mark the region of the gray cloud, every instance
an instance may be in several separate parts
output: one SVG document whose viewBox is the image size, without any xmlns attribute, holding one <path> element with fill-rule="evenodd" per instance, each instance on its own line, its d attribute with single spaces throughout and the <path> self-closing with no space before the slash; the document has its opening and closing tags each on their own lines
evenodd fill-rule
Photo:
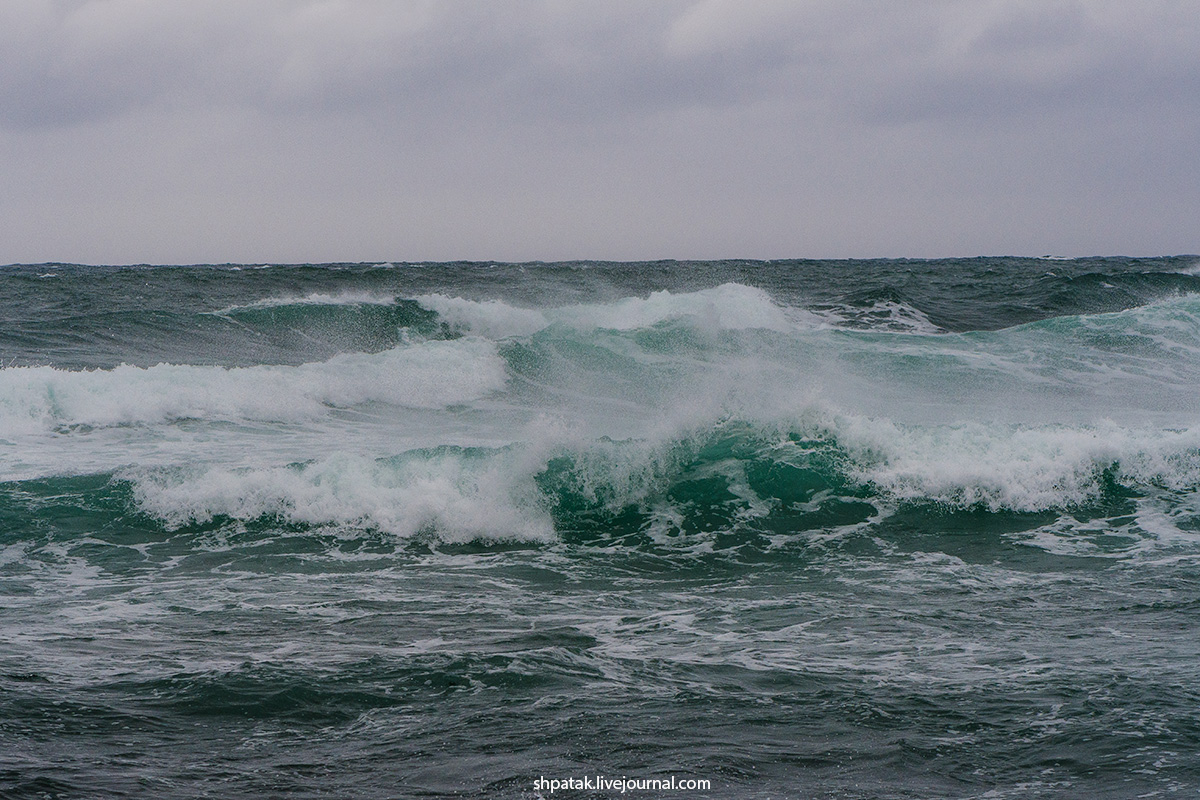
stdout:
<svg viewBox="0 0 1200 800">
<path fill-rule="evenodd" d="M 462 114 L 470 109 L 514 117 L 529 116 L 587 120 L 647 113 L 688 105 L 741 103 L 776 88 L 769 79 L 787 66 L 789 54 L 779 39 L 735 48 L 710 47 L 711 42 L 681 43 L 679 22 L 688 22 L 685 4 L 597 3 L 556 7 L 543 4 L 359 2 L 274 3 L 269 12 L 248 15 L 244 4 L 188 3 L 189 13 L 174 11 L 143 19 L 130 13 L 98 13 L 89 4 L 59 15 L 57 26 L 43 19 L 40 33 L 54 45 L 8 68 L 6 117 L 10 124 L 57 125 L 115 115 L 143 105 L 239 104 L 279 113 L 324 114 L 365 110 L 383 114 Z"/>
<path fill-rule="evenodd" d="M 1046 2 L 1038 4 L 995 4 L 995 11 L 963 25 L 943 28 L 935 38 L 891 64 L 891 77 L 877 85 L 862 110 L 882 121 L 908 121 L 925 118 L 1027 124 L 1031 116 L 1088 109 L 1098 113 L 1142 113 L 1153 106 L 1172 107 L 1192 116 L 1200 109 L 1200 58 L 1189 44 L 1200 32 L 1200 13 L 1180 14 L 1178 4 L 1146 3 L 1138 16 L 1120 13 L 1123 3 Z"/>
<path fill-rule="evenodd" d="M 930 255 L 987 252 L 1169 252 L 1195 249 L 1200 115 L 1200 8 L 1188 2 L 1093 0 L 936 0 L 888 4 L 858 0 L 719 0 L 647 2 L 415 2 L 391 0 L 188 0 L 15 0 L 0 7 L 0 177 L 10 189 L 0 201 L 0 260 L 136 261 L 852 255 Z"/>
</svg>

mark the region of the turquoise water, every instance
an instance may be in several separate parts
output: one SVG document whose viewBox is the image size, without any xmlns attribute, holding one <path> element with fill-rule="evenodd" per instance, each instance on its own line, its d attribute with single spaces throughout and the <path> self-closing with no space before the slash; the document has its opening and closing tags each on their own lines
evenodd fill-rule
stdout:
<svg viewBox="0 0 1200 800">
<path fill-rule="evenodd" d="M 538 797 L 537 778 L 705 778 L 708 792 L 630 793 L 642 797 L 857 798 L 1184 797 L 1200 788 L 1200 257 L 1152 259 L 583 263 L 139 267 L 9 266 L 0 274 L 0 797 Z"/>
</svg>

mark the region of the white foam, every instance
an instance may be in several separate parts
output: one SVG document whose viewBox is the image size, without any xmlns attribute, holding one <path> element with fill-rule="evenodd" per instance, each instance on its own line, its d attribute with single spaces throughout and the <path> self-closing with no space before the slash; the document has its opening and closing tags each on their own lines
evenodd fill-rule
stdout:
<svg viewBox="0 0 1200 800">
<path fill-rule="evenodd" d="M 611 303 L 581 304 L 545 309 L 532 309 L 513 306 L 498 300 L 475 301 L 435 294 L 415 298 L 422 306 L 437 313 L 453 326 L 492 338 L 528 336 L 553 324 L 584 330 L 595 329 L 630 331 L 648 328 L 669 321 L 684 321 L 702 328 L 716 330 L 768 329 L 783 332 L 795 330 L 799 321 L 808 326 L 820 325 L 817 315 L 797 309 L 785 309 L 779 305 L 762 289 L 729 282 L 718 287 L 687 293 L 673 293 L 667 290 L 653 292 L 647 297 L 628 297 Z"/>
<path fill-rule="evenodd" d="M 1036 511 L 1081 505 L 1097 499 L 1102 488 L 1102 472 L 1112 467 L 1118 480 L 1143 486 L 1159 486 L 1175 491 L 1200 490 L 1200 430 L 1166 431 L 1138 431 L 1111 425 L 1073 427 L 1051 426 L 1032 428 L 977 424 L 945 426 L 902 427 L 887 420 L 842 417 L 830 422 L 838 441 L 850 452 L 854 476 L 899 499 L 942 502 L 959 507 L 982 505 L 992 510 Z"/>
<path fill-rule="evenodd" d="M 335 294 L 321 293 L 311 293 L 307 295 L 284 295 L 266 298 L 245 304 L 236 304 L 211 313 L 215 315 L 226 315 L 245 310 L 261 309 L 300 305 L 321 305 L 334 306 L 357 305 L 395 305 L 396 299 L 394 295 L 381 295 L 376 293 L 359 291 L 346 291 Z"/>
<path fill-rule="evenodd" d="M 299 421 L 326 415 L 331 407 L 349 407 L 373 401 L 411 408 L 440 408 L 477 399 L 502 389 L 506 380 L 505 364 L 493 343 L 473 338 L 453 341 L 431 341 L 372 354 L 340 354 L 326 361 L 292 366 L 268 365 L 239 368 L 161 364 L 147 368 L 124 365 L 108 370 L 69 371 L 48 367 L 17 367 L 0 370 L 0 434 L 21 433 L 81 425 L 97 427 L 164 423 L 177 419 Z"/>
<path fill-rule="evenodd" d="M 867 308 L 844 306 L 837 307 L 822 315 L 835 325 L 906 334 L 929 335 L 944 333 L 944 329 L 933 323 L 925 313 L 909 305 L 892 301 L 877 301 Z"/>
<path fill-rule="evenodd" d="M 733 330 L 760 328 L 785 332 L 793 329 L 793 324 L 784 311 L 763 289 L 728 282 L 715 288 L 688 293 L 674 294 L 665 290 L 654 292 L 646 298 L 626 298 L 611 304 L 574 306 L 561 310 L 556 316 L 558 320 L 581 327 L 592 327 L 626 331 L 646 328 L 670 320 L 687 319 L 706 328 Z"/>
<path fill-rule="evenodd" d="M 513 306 L 498 300 L 474 301 L 461 298 L 432 294 L 414 298 L 421 306 L 438 314 L 441 321 L 456 329 L 466 331 L 495 340 L 532 335 L 550 324 L 546 314 L 541 311 Z"/>
<path fill-rule="evenodd" d="M 552 523 L 540 506 L 525 472 L 513 469 L 504 450 L 487 456 L 469 456 L 460 450 L 377 461 L 341 454 L 302 466 L 244 470 L 213 469 L 193 474 L 166 472 L 139 474 L 133 471 L 121 476 L 134 482 L 135 499 L 141 509 L 172 527 L 208 521 L 220 515 L 244 522 L 271 515 L 295 524 L 371 527 L 404 538 L 426 533 L 448 541 L 485 540 L 548 540 L 554 538 Z"/>
</svg>

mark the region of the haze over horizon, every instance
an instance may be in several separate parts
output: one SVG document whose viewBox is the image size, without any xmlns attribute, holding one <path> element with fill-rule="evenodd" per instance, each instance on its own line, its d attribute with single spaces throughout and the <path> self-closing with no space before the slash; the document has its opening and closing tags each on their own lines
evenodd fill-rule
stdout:
<svg viewBox="0 0 1200 800">
<path fill-rule="evenodd" d="M 344 261 L 938 257 L 986 255 L 1148 255 L 1196 253 L 1200 196 L 1200 3 L 1165 0 L 1132 4 L 1107 0 L 948 0 L 891 4 L 819 1 L 455 2 L 313 1 L 11 0 L 0 12 L 0 263 L 270 263 Z"/>
</svg>

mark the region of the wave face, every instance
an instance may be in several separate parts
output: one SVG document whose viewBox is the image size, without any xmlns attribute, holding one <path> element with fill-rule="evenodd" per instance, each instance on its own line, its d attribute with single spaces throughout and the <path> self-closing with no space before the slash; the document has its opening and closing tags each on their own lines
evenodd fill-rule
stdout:
<svg viewBox="0 0 1200 800">
<path fill-rule="evenodd" d="M 833 796 L 1005 797 L 1177 793 L 1200 788 L 1200 714 L 1188 688 L 1200 680 L 1194 632 L 1200 555 L 1200 258 L 710 262 L 139 267 L 0 267 L 0 518 L 1 632 L 8 646 L 0 664 L 0 792 L 21 796 L 154 792 L 166 796 L 285 794 L 527 796 L 536 777 L 675 771 L 713 780 L 713 797 L 792 797 L 797 785 Z"/>
</svg>

